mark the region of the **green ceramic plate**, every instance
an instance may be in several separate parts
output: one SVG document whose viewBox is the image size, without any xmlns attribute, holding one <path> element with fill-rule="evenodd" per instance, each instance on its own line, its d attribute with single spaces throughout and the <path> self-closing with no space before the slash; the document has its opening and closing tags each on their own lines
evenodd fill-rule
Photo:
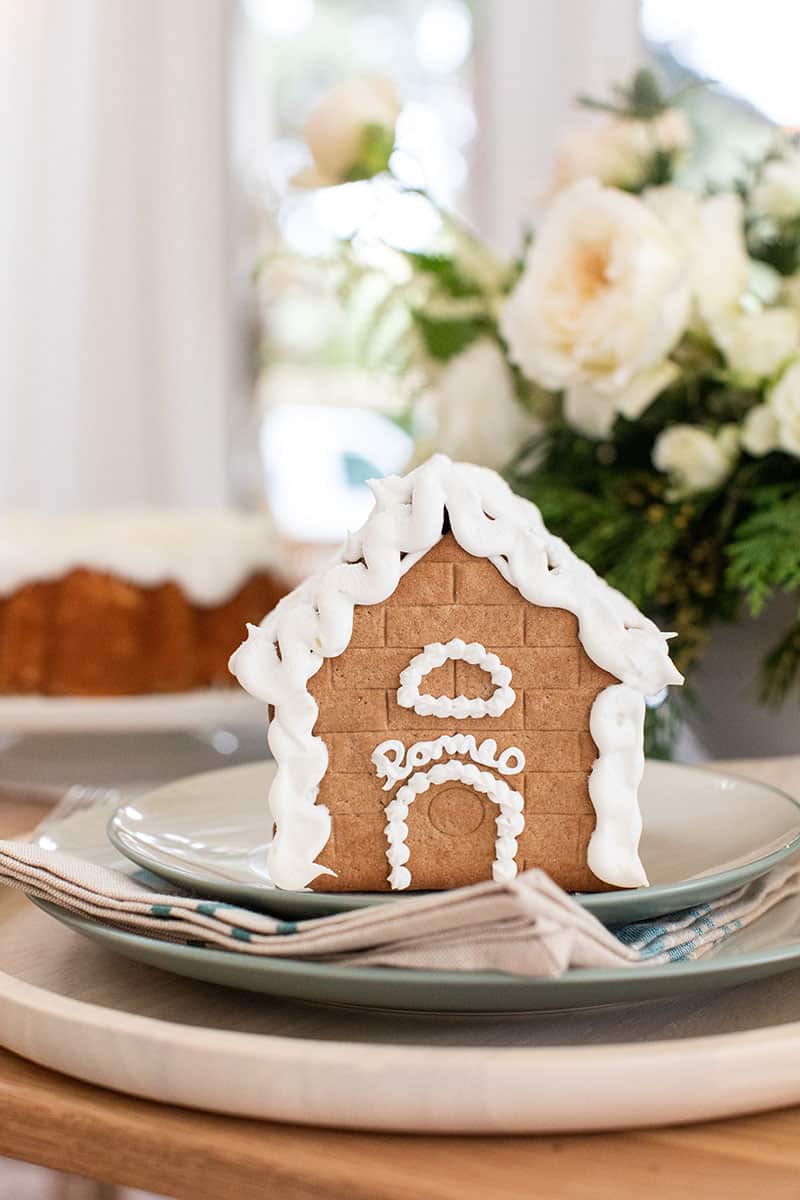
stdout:
<svg viewBox="0 0 800 1200">
<path fill-rule="evenodd" d="M 733 936 L 713 954 L 697 962 L 627 969 L 573 971 L 559 979 L 532 979 L 497 973 L 461 973 L 349 967 L 288 960 L 259 959 L 239 953 L 195 948 L 163 942 L 108 928 L 40 901 L 38 906 L 71 929 L 128 958 L 187 977 L 214 984 L 300 1000 L 332 1004 L 407 1011 L 501 1013 L 575 1009 L 669 997 L 677 994 L 731 986 L 800 966 L 800 898 L 783 902 L 753 926 Z"/>
<path fill-rule="evenodd" d="M 648 762 L 640 793 L 644 824 L 641 852 L 652 886 L 635 890 L 580 895 L 577 899 L 605 924 L 622 923 L 658 916 L 713 899 L 761 875 L 800 846 L 800 806 L 786 794 L 764 784 L 690 766 Z M 122 806 L 112 817 L 107 834 L 122 855 L 155 874 L 195 893 L 294 918 L 317 916 L 395 900 L 409 893 L 324 893 L 278 890 L 270 881 L 265 863 L 272 824 L 266 799 L 275 764 L 265 763 L 210 772 L 172 783 Z"/>
</svg>

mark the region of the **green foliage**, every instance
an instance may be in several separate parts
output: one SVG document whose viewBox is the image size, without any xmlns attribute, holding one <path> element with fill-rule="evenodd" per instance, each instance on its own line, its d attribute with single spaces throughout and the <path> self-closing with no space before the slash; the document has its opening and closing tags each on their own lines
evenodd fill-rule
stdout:
<svg viewBox="0 0 800 1200">
<path fill-rule="evenodd" d="M 643 120 L 652 120 L 671 105 L 671 99 L 663 93 L 653 72 L 646 68 L 640 68 L 635 73 L 629 85 L 614 85 L 611 89 L 613 100 L 605 101 L 584 95 L 578 96 L 578 103 L 583 107 L 591 109 L 610 112 L 620 116 Z"/>
<path fill-rule="evenodd" d="M 800 269 L 800 217 L 764 230 L 759 221 L 748 230 L 748 249 L 752 257 L 771 266 L 782 276 L 791 276 Z"/>
<path fill-rule="evenodd" d="M 679 637 L 673 645 L 673 655 L 682 671 L 692 664 L 704 645 L 712 619 L 734 615 L 737 595 L 724 581 L 724 540 L 717 537 L 723 518 L 721 497 L 696 497 L 689 502 L 667 503 L 666 481 L 650 464 L 653 434 L 627 425 L 614 443 L 595 443 L 559 423 L 528 445 L 507 472 L 512 486 L 539 505 L 548 527 L 567 541 L 575 551 L 665 629 L 679 630 Z"/>
<path fill-rule="evenodd" d="M 593 487 L 579 488 L 561 476 L 544 473 L 532 475 L 523 492 L 539 506 L 547 525 L 570 543 L 576 554 L 590 562 L 597 571 L 638 605 L 652 610 L 658 603 L 665 578 L 672 569 L 672 552 L 681 535 L 667 507 L 660 503 L 632 504 L 626 496 L 625 482 L 637 487 L 634 480 L 624 480 L 600 474 Z M 522 481 L 515 480 L 518 491 Z"/>
<path fill-rule="evenodd" d="M 436 360 L 445 361 L 460 353 L 481 336 L 492 332 L 493 326 L 489 319 L 484 317 L 463 317 L 443 318 L 433 317 L 420 309 L 414 309 L 411 314 L 415 326 L 422 338 L 426 351 Z"/>
<path fill-rule="evenodd" d="M 426 253 L 419 251 L 406 251 L 405 256 L 414 268 L 431 278 L 451 297 L 456 298 L 477 297 L 483 295 L 480 285 L 466 275 L 461 269 L 453 257 L 443 254 Z"/>
<path fill-rule="evenodd" d="M 577 101 L 582 107 L 612 113 L 618 116 L 636 120 L 649 121 L 654 119 L 667 109 L 673 107 L 677 101 L 689 91 L 707 84 L 705 80 L 694 81 L 671 94 L 663 90 L 655 74 L 649 68 L 641 68 L 634 73 L 630 83 L 626 85 L 615 85 L 611 87 L 612 99 L 605 101 L 584 95 L 578 96 Z"/>
<path fill-rule="evenodd" d="M 646 120 L 656 116 L 670 103 L 669 98 L 663 95 L 654 74 L 646 68 L 641 68 L 635 72 L 629 89 L 619 88 L 620 94 L 629 101 L 631 111 L 642 119 Z"/>
<path fill-rule="evenodd" d="M 599 443 L 583 438 L 559 420 L 522 450 L 506 473 L 513 488 L 539 505 L 546 523 L 598 572 L 664 627 L 679 632 L 671 650 L 680 670 L 687 671 L 702 651 L 714 621 L 737 619 L 744 600 L 756 614 L 776 591 L 800 593 L 800 466 L 786 455 L 772 454 L 759 461 L 744 456 L 722 490 L 678 502 L 666 501 L 664 477 L 651 467 L 652 443 L 659 429 L 670 423 L 670 411 L 689 402 L 680 390 L 673 396 L 661 398 L 667 410 L 634 423 L 618 421 L 610 441 Z M 764 662 L 761 696 L 768 702 L 779 702 L 795 687 L 800 688 L 800 613 L 795 622 Z M 648 714 L 648 754 L 665 754 L 681 717 L 674 704 L 658 714 Z M 725 394 L 726 405 L 740 403 L 735 394 Z"/>
<path fill-rule="evenodd" d="M 394 147 L 395 135 L 394 129 L 375 123 L 369 123 L 364 126 L 362 134 L 358 160 L 350 169 L 345 177 L 348 183 L 372 178 L 386 170 Z"/>
<path fill-rule="evenodd" d="M 756 489 L 748 497 L 754 511 L 739 524 L 728 550 L 730 563 L 727 573 L 728 582 L 745 593 L 752 613 L 759 614 L 768 599 L 778 590 L 793 591 L 800 588 L 800 492 L 796 483 L 771 485 Z"/>
</svg>

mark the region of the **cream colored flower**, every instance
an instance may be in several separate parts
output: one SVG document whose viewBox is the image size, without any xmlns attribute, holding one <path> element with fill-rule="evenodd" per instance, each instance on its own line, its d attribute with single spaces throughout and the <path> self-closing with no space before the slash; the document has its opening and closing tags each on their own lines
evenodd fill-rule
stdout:
<svg viewBox="0 0 800 1200">
<path fill-rule="evenodd" d="M 739 313 L 731 317 L 719 318 L 711 322 L 711 331 L 717 344 L 721 348 L 732 371 L 755 381 L 773 376 L 786 361 L 800 350 L 800 318 L 788 308 L 777 307 L 750 313 Z"/>
<path fill-rule="evenodd" d="M 778 421 L 769 403 L 762 403 L 750 410 L 744 420 L 740 436 L 741 445 L 747 452 L 755 457 L 761 457 L 778 448 Z"/>
<path fill-rule="evenodd" d="M 782 158 L 766 162 L 751 196 L 751 207 L 756 214 L 768 217 L 778 222 L 800 218 L 800 154 L 792 152 Z"/>
<path fill-rule="evenodd" d="M 680 369 L 668 359 L 656 366 L 635 376 L 625 387 L 613 392 L 599 391 L 588 384 L 578 385 L 567 390 L 564 399 L 564 417 L 571 426 L 588 437 L 601 439 L 609 436 L 618 415 L 622 415 L 631 420 L 636 420 L 657 396 L 673 383 L 680 375 Z"/>
<path fill-rule="evenodd" d="M 800 458 L 800 359 L 789 367 L 772 390 L 768 402 L 771 410 L 777 422 L 778 430 L 777 438 L 779 448 L 795 456 Z"/>
<path fill-rule="evenodd" d="M 540 428 L 539 423 L 524 411 L 515 396 L 510 372 L 500 349 L 492 339 L 484 338 L 473 343 L 444 367 L 434 392 L 437 426 L 436 447 L 452 458 L 498 469 L 506 465 L 525 440 Z"/>
<path fill-rule="evenodd" d="M 667 428 L 660 433 L 654 445 L 652 460 L 656 469 L 669 475 L 671 485 L 666 497 L 672 500 L 715 489 L 721 485 L 731 472 L 738 456 L 739 436 L 736 425 L 724 425 L 715 435 L 697 426 L 678 424 Z"/>
<path fill-rule="evenodd" d="M 744 217 L 741 199 L 735 193 L 721 193 L 702 199 L 684 190 L 671 186 L 647 189 L 644 201 L 658 216 L 674 238 L 684 257 L 689 276 L 695 311 L 695 319 L 707 324 L 721 314 L 733 310 L 747 288 L 749 264 L 744 238 Z"/>
<path fill-rule="evenodd" d="M 680 109 L 666 109 L 651 121 L 636 120 L 609 114 L 597 115 L 591 120 L 568 131 L 562 139 L 557 152 L 551 191 L 558 191 L 582 178 L 593 177 L 605 184 L 630 189 L 642 187 L 650 176 L 654 156 L 658 153 L 678 156 L 690 146 L 692 138 L 691 126 Z"/>
<path fill-rule="evenodd" d="M 393 82 L 384 76 L 345 81 L 325 94 L 309 116 L 304 129 L 304 136 L 314 161 L 313 166 L 300 171 L 292 180 L 296 185 L 304 187 L 321 187 L 373 176 L 386 169 L 394 144 L 395 128 L 401 105 Z"/>
<path fill-rule="evenodd" d="M 500 325 L 512 358 L 528 377 L 546 388 L 559 389 L 591 384 L 596 390 L 619 391 L 641 373 L 661 362 L 680 338 L 688 318 L 690 299 L 683 256 L 661 223 L 639 199 L 586 178 L 561 192 L 545 215 L 522 276 L 500 312 Z"/>
</svg>

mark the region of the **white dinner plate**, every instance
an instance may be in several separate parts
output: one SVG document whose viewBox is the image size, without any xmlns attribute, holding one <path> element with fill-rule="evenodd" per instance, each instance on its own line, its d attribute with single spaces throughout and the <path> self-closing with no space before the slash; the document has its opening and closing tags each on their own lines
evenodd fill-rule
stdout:
<svg viewBox="0 0 800 1200">
<path fill-rule="evenodd" d="M 687 994 L 660 1001 L 527 1016 L 437 1015 L 294 1003 L 279 997 L 211 986 L 146 966 L 89 942 L 40 913 L 10 889 L 0 888 L 0 1039 L 4 1047 L 39 1064 L 94 1084 L 155 1101 L 245 1117 L 400 1133 L 551 1134 L 716 1119 L 800 1102 L 800 971 L 701 995 Z M 55 833 L 61 847 L 120 866 L 95 812 L 92 835 L 83 818 L 62 823 Z"/>
<path fill-rule="evenodd" d="M 785 793 L 761 783 L 690 766 L 648 762 L 640 793 L 644 827 L 640 853 L 652 885 L 644 889 L 579 895 L 579 902 L 607 924 L 628 922 L 672 912 L 713 899 L 761 875 L 800 846 L 800 806 Z M 275 764 L 263 763 L 211 772 L 175 782 L 120 806 L 109 823 L 109 838 L 125 856 L 154 873 L 199 894 L 292 917 L 310 917 L 394 900 L 411 893 L 329 893 L 279 890 L 270 880 L 265 862 L 273 828 L 267 798 Z"/>
</svg>

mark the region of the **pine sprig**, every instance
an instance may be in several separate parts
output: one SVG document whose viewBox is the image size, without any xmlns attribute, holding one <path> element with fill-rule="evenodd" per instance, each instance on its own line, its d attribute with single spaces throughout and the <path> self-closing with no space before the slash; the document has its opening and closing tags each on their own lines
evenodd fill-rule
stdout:
<svg viewBox="0 0 800 1200">
<path fill-rule="evenodd" d="M 539 507 L 547 525 L 567 541 L 578 556 L 585 559 L 615 587 L 624 592 L 639 606 L 653 608 L 657 603 L 665 577 L 671 571 L 671 555 L 682 534 L 664 506 L 657 503 L 633 506 L 619 493 L 632 490 L 644 501 L 647 494 L 636 490 L 636 481 L 628 481 L 628 487 L 601 488 L 595 492 L 576 488 L 562 479 L 544 474 L 534 474 L 524 491 Z"/>
<path fill-rule="evenodd" d="M 737 528 L 728 550 L 727 583 L 744 592 L 753 615 L 757 615 L 776 590 L 793 591 L 800 588 L 800 495 L 795 484 L 776 484 L 753 490 L 749 498 L 755 509 Z"/>
<path fill-rule="evenodd" d="M 665 499 L 665 479 L 649 465 L 653 438 L 633 429 L 613 443 L 595 443 L 557 423 L 526 447 L 508 472 L 511 485 L 538 505 L 549 528 L 567 541 L 602 576 L 666 628 L 677 630 L 680 635 L 671 652 L 684 672 L 695 661 L 705 645 L 712 621 L 736 616 L 740 593 L 725 580 L 726 548 L 731 529 L 741 518 L 744 492 L 734 485 L 720 495 L 709 494 L 673 504 Z"/>
</svg>

